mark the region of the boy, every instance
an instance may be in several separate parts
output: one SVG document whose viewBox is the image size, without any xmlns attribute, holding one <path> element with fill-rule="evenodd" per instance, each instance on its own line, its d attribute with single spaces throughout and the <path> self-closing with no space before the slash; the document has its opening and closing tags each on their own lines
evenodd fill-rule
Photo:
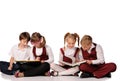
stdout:
<svg viewBox="0 0 120 81">
<path fill-rule="evenodd" d="M 84 35 L 82 39 L 81 40 L 81 50 L 80 55 L 84 58 L 80 58 L 86 60 L 86 63 L 80 65 L 79 69 L 81 69 L 79 70 L 83 72 L 82 73 L 80 77 L 82 78 L 93 77 L 93 76 L 97 78 L 107 77 L 111 77 L 111 72 L 114 72 L 116 69 L 116 64 L 114 63 L 105 63 L 103 52 L 102 47 L 99 45 L 95 43 L 93 43 L 92 38 L 92 37 L 88 35 Z"/>
<path fill-rule="evenodd" d="M 16 59 L 17 60 L 21 61 L 19 60 L 28 60 L 30 56 L 29 57 L 30 46 L 28 46 L 28 42 L 30 41 L 30 36 L 28 32 L 22 32 L 19 36 L 20 43 L 16 45 L 13 46 L 10 52 L 10 57 L 11 55 L 10 62 L 0 61 L 0 68 L 1 72 L 9 75 L 14 75 L 15 71 L 17 71 L 19 68 L 18 64 L 15 64 Z"/>
</svg>

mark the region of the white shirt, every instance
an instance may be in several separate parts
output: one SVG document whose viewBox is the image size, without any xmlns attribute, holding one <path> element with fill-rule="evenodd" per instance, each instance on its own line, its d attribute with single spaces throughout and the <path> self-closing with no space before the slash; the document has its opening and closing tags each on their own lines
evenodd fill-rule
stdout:
<svg viewBox="0 0 120 81">
<path fill-rule="evenodd" d="M 103 50 L 101 46 L 97 44 L 96 46 L 96 51 L 97 59 L 96 60 L 92 60 L 92 64 L 103 64 L 105 62 L 104 59 L 104 55 Z M 80 49 L 79 56 L 80 60 L 83 60 L 82 51 Z M 90 53 L 92 48 L 94 48 L 95 46 L 93 43 L 91 47 L 88 51 L 88 53 Z"/>
<path fill-rule="evenodd" d="M 75 64 L 75 60 L 76 58 L 74 56 L 74 55 L 76 51 L 77 47 L 70 48 L 66 47 L 64 51 L 63 49 L 64 53 L 64 55 L 69 58 L 71 58 L 73 64 L 74 62 Z M 61 51 L 60 50 L 59 57 L 59 61 L 63 61 L 63 55 Z"/>
<path fill-rule="evenodd" d="M 54 60 L 54 58 L 52 50 L 50 47 L 51 46 L 45 45 L 46 51 L 47 54 L 49 59 L 47 60 L 45 60 L 45 62 L 52 63 Z M 43 49 L 44 48 L 36 48 L 36 55 L 40 56 L 41 54 L 42 56 Z M 33 52 L 33 48 L 32 46 L 30 53 L 30 60 L 35 60 L 35 58 Z"/>
<path fill-rule="evenodd" d="M 23 49 L 19 49 L 18 45 L 14 45 L 11 49 L 11 50 L 9 54 L 12 58 L 13 56 L 15 60 L 28 60 L 30 56 L 29 53 L 30 55 L 30 46 L 27 46 L 27 47 Z"/>
</svg>

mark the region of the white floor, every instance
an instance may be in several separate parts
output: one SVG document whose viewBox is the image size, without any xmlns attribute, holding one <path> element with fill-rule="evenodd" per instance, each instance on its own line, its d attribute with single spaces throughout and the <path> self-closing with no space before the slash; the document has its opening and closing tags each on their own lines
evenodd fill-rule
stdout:
<svg viewBox="0 0 120 81">
<path fill-rule="evenodd" d="M 11 75 L 7 75 L 2 73 L 0 73 L 0 80 L 3 81 L 119 81 L 120 79 L 119 73 L 120 73 L 118 70 L 116 72 L 112 73 L 112 77 L 110 78 L 99 78 L 101 79 L 93 78 L 85 78 L 83 79 L 76 76 L 59 76 L 55 77 L 41 76 L 31 77 L 27 77 L 17 78 L 12 75 L 11 77 Z"/>
</svg>

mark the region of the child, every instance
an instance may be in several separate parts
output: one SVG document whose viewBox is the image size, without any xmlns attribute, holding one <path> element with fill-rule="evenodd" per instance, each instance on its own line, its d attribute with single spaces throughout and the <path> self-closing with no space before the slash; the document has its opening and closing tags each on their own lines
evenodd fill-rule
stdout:
<svg viewBox="0 0 120 81">
<path fill-rule="evenodd" d="M 20 43 L 16 45 L 13 46 L 10 52 L 11 58 L 10 57 L 10 62 L 0 61 L 0 68 L 1 72 L 9 75 L 13 75 L 15 71 L 19 69 L 18 65 L 14 62 L 17 60 L 28 60 L 29 58 L 30 46 L 28 46 L 28 43 L 30 39 L 30 36 L 28 32 L 22 32 L 19 36 Z"/>
<path fill-rule="evenodd" d="M 65 34 L 64 38 L 64 42 L 65 46 L 64 47 L 60 49 L 59 64 L 59 65 L 53 63 L 52 62 L 51 67 L 54 71 L 53 71 L 50 73 L 54 76 L 63 75 L 73 75 L 79 71 L 79 67 L 77 66 L 73 67 L 68 65 L 66 65 L 63 63 L 60 62 L 62 61 L 67 62 L 72 64 L 73 63 L 77 62 L 78 60 L 79 62 L 78 56 L 79 48 L 77 47 L 75 47 L 76 40 L 77 41 L 79 46 L 79 35 L 76 33 L 72 34 L 68 32 L 68 33 Z"/>
<path fill-rule="evenodd" d="M 93 77 L 93 76 L 97 78 L 106 77 L 111 77 L 111 72 L 114 72 L 116 69 L 116 64 L 114 63 L 105 63 L 103 52 L 102 48 L 101 46 L 97 44 L 92 41 L 92 37 L 88 35 L 84 35 L 82 39 L 81 40 L 81 48 L 80 55 L 82 55 L 84 60 L 86 60 L 86 63 L 80 65 L 79 69 L 83 72 L 80 77 L 82 78 Z"/>
<path fill-rule="evenodd" d="M 22 66 L 22 71 L 18 72 L 15 73 L 15 76 L 18 77 L 22 77 L 35 76 L 39 76 L 39 75 L 43 76 L 47 75 L 47 73 L 50 69 L 50 62 L 51 64 L 54 60 L 53 54 L 51 49 L 47 44 L 46 46 L 46 42 L 44 36 L 43 36 L 39 33 L 38 32 L 34 32 L 31 37 L 31 43 L 33 46 L 30 52 L 30 60 L 33 60 L 40 61 L 40 64 L 36 65 L 37 66 L 30 65 L 26 65 Z"/>
</svg>

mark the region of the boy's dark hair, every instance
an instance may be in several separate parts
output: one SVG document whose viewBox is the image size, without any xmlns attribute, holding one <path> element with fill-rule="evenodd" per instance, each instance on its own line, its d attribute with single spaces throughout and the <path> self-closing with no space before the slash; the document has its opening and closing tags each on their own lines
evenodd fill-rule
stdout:
<svg viewBox="0 0 120 81">
<path fill-rule="evenodd" d="M 22 32 L 19 36 L 19 40 L 26 39 L 28 40 L 26 41 L 30 41 L 30 34 L 27 32 Z"/>
</svg>

